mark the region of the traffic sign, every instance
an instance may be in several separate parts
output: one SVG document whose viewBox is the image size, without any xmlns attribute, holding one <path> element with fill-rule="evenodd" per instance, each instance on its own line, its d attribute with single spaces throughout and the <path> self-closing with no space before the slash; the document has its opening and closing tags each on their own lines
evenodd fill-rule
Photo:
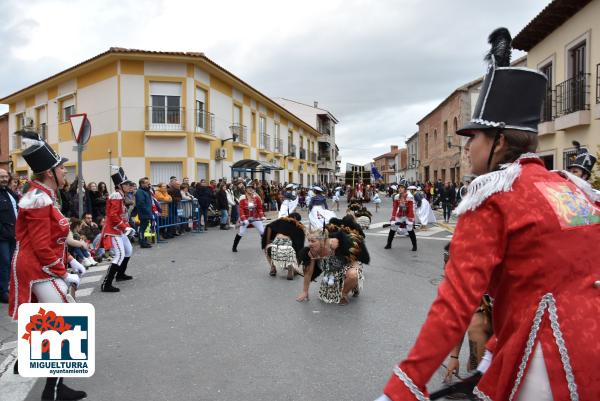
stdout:
<svg viewBox="0 0 600 401">
<path fill-rule="evenodd" d="M 78 145 L 82 145 L 86 144 L 89 140 L 91 136 L 91 125 L 85 112 L 80 114 L 74 114 L 69 117 L 72 129 L 73 138 Z"/>
</svg>

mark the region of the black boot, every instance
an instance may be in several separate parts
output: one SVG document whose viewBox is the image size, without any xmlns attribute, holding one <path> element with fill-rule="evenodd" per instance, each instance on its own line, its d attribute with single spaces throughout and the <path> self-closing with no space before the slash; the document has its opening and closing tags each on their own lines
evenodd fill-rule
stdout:
<svg viewBox="0 0 600 401">
<path fill-rule="evenodd" d="M 19 374 L 18 367 L 18 358 L 15 362 L 13 369 L 13 374 Z"/>
<path fill-rule="evenodd" d="M 80 391 L 74 390 L 66 386 L 63 382 L 63 378 L 48 377 L 46 381 L 46 385 L 45 386 L 41 397 L 42 401 L 50 400 L 55 401 L 72 401 L 84 399 L 88 396 L 84 391 Z"/>
<path fill-rule="evenodd" d="M 395 231 L 394 230 L 390 230 L 389 232 L 386 247 L 385 245 L 384 249 L 391 249 L 391 245 L 395 234 Z"/>
<path fill-rule="evenodd" d="M 113 263 L 110 267 L 105 277 L 101 286 L 101 291 L 104 292 L 119 292 L 120 290 L 112 285 L 113 280 L 119 268 L 119 266 Z"/>
<path fill-rule="evenodd" d="M 235 237 L 232 249 L 232 252 L 237 252 L 237 247 L 242 237 L 238 234 L 236 234 L 236 237 Z"/>
<path fill-rule="evenodd" d="M 416 235 L 413 229 L 407 232 L 409 233 L 408 234 L 410 239 L 413 246 L 412 251 L 417 251 L 417 244 Z"/>
<path fill-rule="evenodd" d="M 130 257 L 125 257 L 116 275 L 116 280 L 117 282 L 122 281 L 131 280 L 133 277 L 129 275 L 126 275 L 125 272 L 127 268 Z"/>
</svg>

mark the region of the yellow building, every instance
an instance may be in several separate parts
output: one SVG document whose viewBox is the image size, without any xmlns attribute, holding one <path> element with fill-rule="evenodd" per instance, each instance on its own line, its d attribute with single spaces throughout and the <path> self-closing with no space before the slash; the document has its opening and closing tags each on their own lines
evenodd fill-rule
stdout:
<svg viewBox="0 0 600 401">
<path fill-rule="evenodd" d="M 283 168 L 266 175 L 267 180 L 313 184 L 317 177 L 317 162 L 309 157 L 316 151 L 320 132 L 201 53 L 160 52 L 112 48 L 107 51 L 55 75 L 3 98 L 0 102 L 9 105 L 10 148 L 13 170 L 23 175 L 28 173 L 26 164 L 21 155 L 21 142 L 12 133 L 26 125 L 36 128 L 60 154 L 69 158 L 68 168 L 70 179 L 74 178 L 77 159 L 68 118 L 73 113 L 87 113 L 92 126 L 92 137 L 83 154 L 83 174 L 87 181 L 109 181 L 110 164 L 122 166 L 130 178 L 149 176 L 153 184 L 168 180 L 170 176 L 189 177 L 190 181 L 231 177 L 233 163 L 249 159 L 259 161 L 263 164 Z"/>
<path fill-rule="evenodd" d="M 546 101 L 542 111 L 542 118 L 539 128 L 539 154 L 544 160 L 548 168 L 557 169 L 565 169 L 576 152 L 571 141 L 578 141 L 592 152 L 596 152 L 600 143 L 600 0 L 554 0 L 531 21 L 513 40 L 513 47 L 527 51 L 527 64 L 529 68 L 537 69 L 545 73 L 548 78 Z"/>
</svg>

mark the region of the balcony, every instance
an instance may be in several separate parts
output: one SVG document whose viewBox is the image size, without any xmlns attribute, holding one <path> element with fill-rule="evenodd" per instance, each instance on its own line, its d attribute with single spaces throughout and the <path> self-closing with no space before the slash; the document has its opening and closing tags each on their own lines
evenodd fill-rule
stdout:
<svg viewBox="0 0 600 401">
<path fill-rule="evenodd" d="M 184 124 L 185 118 L 185 108 L 181 107 L 171 107 L 149 106 L 147 117 L 148 119 L 146 129 L 152 131 L 183 131 L 185 128 Z"/>
<path fill-rule="evenodd" d="M 271 148 L 270 139 L 270 135 L 269 135 L 265 133 L 260 133 L 259 136 L 259 149 L 264 152 L 269 152 Z"/>
<path fill-rule="evenodd" d="M 200 133 L 208 134 L 209 135 L 214 136 L 215 120 L 215 114 L 211 113 L 204 110 L 195 109 L 195 132 Z"/>
<path fill-rule="evenodd" d="M 248 146 L 248 131 L 246 126 L 238 123 L 234 123 L 229 127 L 232 135 L 236 137 L 233 142 L 234 146 Z"/>
<path fill-rule="evenodd" d="M 307 152 L 305 148 L 300 148 L 299 157 L 300 159 L 305 160 L 306 160 L 307 156 Z"/>
<path fill-rule="evenodd" d="M 556 115 L 555 91 L 550 88 L 548 88 L 545 95 L 541 113 L 540 122 L 538 126 L 538 135 L 550 134 L 555 132 L 554 116 Z"/>
<path fill-rule="evenodd" d="M 274 151 L 278 153 L 283 154 L 283 140 L 279 139 L 275 139 L 274 142 Z"/>
<path fill-rule="evenodd" d="M 590 73 L 582 73 L 561 83 L 556 86 L 556 117 L 555 126 L 556 130 L 563 130 L 582 125 L 586 125 L 590 123 L 590 104 L 589 100 L 590 88 Z"/>
<path fill-rule="evenodd" d="M 292 144 L 291 144 L 289 145 L 288 146 L 288 156 L 294 158 L 296 158 L 296 145 Z"/>
</svg>

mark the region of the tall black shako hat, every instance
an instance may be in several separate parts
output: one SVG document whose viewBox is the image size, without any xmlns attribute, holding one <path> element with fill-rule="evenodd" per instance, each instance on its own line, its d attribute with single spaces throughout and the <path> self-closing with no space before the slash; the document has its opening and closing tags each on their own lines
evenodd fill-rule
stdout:
<svg viewBox="0 0 600 401">
<path fill-rule="evenodd" d="M 581 146 L 579 142 L 573 140 L 572 144 L 576 147 L 577 153 L 574 161 L 569 164 L 567 168 L 576 167 L 580 168 L 586 172 L 591 176 L 593 168 L 597 160 L 596 157 L 589 153 L 587 149 Z"/>
<path fill-rule="evenodd" d="M 133 181 L 129 180 L 126 175 L 122 167 L 113 166 L 113 173 L 111 174 L 111 178 L 116 188 L 122 184 L 133 184 Z"/>
<path fill-rule="evenodd" d="M 474 130 L 505 129 L 512 129 L 533 132 L 537 133 L 546 86 L 547 77 L 538 71 L 521 67 L 510 67 L 511 47 L 512 38 L 507 28 L 498 28 L 491 33 L 488 40 L 491 46 L 490 52 L 485 56 L 485 60 L 489 63 L 487 72 L 484 78 L 472 118 L 464 127 L 457 131 L 457 135 L 472 136 Z"/>
<path fill-rule="evenodd" d="M 23 138 L 23 147 L 26 149 L 22 151 L 22 156 L 32 170 L 34 174 L 38 174 L 56 167 L 68 161 L 68 159 L 60 156 L 54 151 L 54 149 L 41 138 L 36 131 L 25 129 L 14 132 Z"/>
</svg>

